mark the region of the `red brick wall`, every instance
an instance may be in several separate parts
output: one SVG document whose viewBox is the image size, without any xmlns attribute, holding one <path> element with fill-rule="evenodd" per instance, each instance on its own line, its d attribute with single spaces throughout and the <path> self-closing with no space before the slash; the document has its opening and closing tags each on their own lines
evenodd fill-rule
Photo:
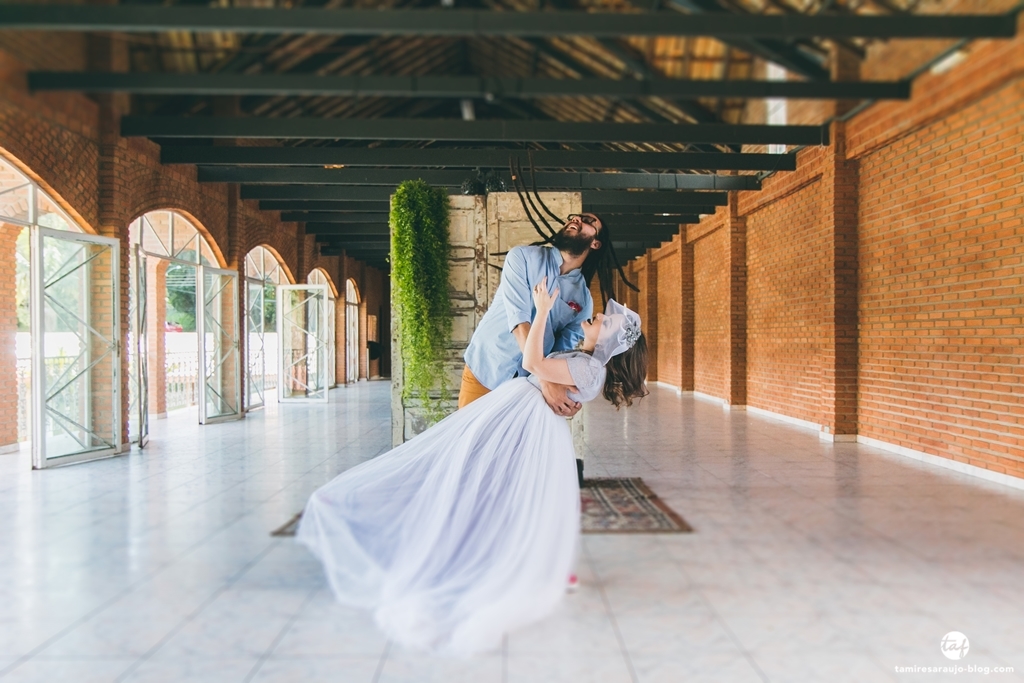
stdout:
<svg viewBox="0 0 1024 683">
<path fill-rule="evenodd" d="M 0 415 L 6 416 L 0 422 L 0 453 L 15 447 L 18 441 L 18 397 L 17 366 L 15 344 L 17 329 L 17 312 L 15 303 L 16 275 L 15 245 L 18 235 L 22 228 L 8 223 L 0 222 Z"/>
<path fill-rule="evenodd" d="M 801 151 L 797 171 L 771 176 L 760 192 L 739 193 L 732 205 L 686 230 L 693 252 L 693 329 L 694 389 L 724 398 L 737 389 L 737 340 L 743 347 L 747 404 L 819 424 L 829 434 L 856 434 L 1016 476 L 1024 476 L 1024 444 L 1021 349 L 1024 330 L 1024 160 L 1019 143 L 1024 137 L 1024 37 L 1013 40 L 972 42 L 967 61 L 946 73 L 921 75 L 910 101 L 878 104 L 834 129 L 832 146 Z M 659 369 L 674 373 L 674 357 L 687 351 L 665 327 L 667 319 L 688 317 L 687 298 L 666 287 L 676 264 L 669 247 L 651 253 L 666 277 L 657 286 Z M 745 294 L 745 334 L 738 340 L 736 295 Z M 916 59 L 937 45 L 915 44 L 907 54 Z M 742 252 L 746 271 L 738 276 L 734 262 Z"/>
<path fill-rule="evenodd" d="M 1024 135 L 1024 82 L 1017 80 L 950 116 L 923 127 L 861 158 L 860 434 L 1017 476 L 1024 476 L 1024 408 L 1022 346 L 1024 311 L 1024 159 L 1019 148 Z"/>
<path fill-rule="evenodd" d="M 313 236 L 306 236 L 301 225 L 281 223 L 277 213 L 259 211 L 256 203 L 237 200 L 237 189 L 226 185 L 197 183 L 195 167 L 161 165 L 158 146 L 145 139 L 120 138 L 118 106 L 127 99 L 107 96 L 92 99 L 76 94 L 28 94 L 25 73 L 30 68 L 80 69 L 90 65 L 101 70 L 116 69 L 124 59 L 123 46 L 65 36 L 56 41 L 33 43 L 42 36 L 33 32 L 31 41 L 4 35 L 0 41 L 0 148 L 5 157 L 42 186 L 86 231 L 121 239 L 121 334 L 124 341 L 128 331 L 128 227 L 135 218 L 154 210 L 175 210 L 187 216 L 206 237 L 221 266 L 240 269 L 245 252 L 260 243 L 279 255 L 291 277 L 301 279 L 315 266 L 324 266 L 336 283 L 342 281 L 339 258 L 319 258 Z M 368 271 L 365 288 L 379 305 L 386 277 L 376 271 Z M 0 446 L 16 415 L 16 411 L 1 410 Z M 127 417 L 128 367 L 122 367 L 122 413 Z M 0 377 L 13 371 L 13 357 L 1 356 Z M 122 438 L 127 441 L 127 422 L 125 418 Z"/>
<path fill-rule="evenodd" d="M 748 215 L 748 245 L 747 261 L 750 286 L 747 294 L 748 314 L 747 347 L 747 397 L 749 405 L 818 423 L 820 419 L 824 330 L 824 303 L 821 296 L 823 284 L 827 277 L 827 240 L 819 197 L 821 189 L 819 175 L 810 177 L 803 187 L 759 208 Z"/>
<path fill-rule="evenodd" d="M 688 231 L 687 239 L 693 243 L 694 259 L 693 289 L 694 293 L 694 390 L 703 393 L 723 398 L 729 394 L 729 302 L 730 282 L 727 267 L 729 260 L 729 235 L 725 227 L 726 210 L 720 209 L 716 214 Z"/>
<path fill-rule="evenodd" d="M 656 380 L 680 388 L 689 383 L 689 378 L 684 379 L 683 365 L 684 361 L 683 347 L 684 319 L 681 315 L 683 286 L 682 249 L 678 236 L 671 244 L 654 251 L 651 256 L 656 265 L 655 294 L 651 312 L 655 313 L 656 326 L 644 325 L 651 347 L 656 349 L 657 354 L 654 360 L 657 364 Z"/>
</svg>

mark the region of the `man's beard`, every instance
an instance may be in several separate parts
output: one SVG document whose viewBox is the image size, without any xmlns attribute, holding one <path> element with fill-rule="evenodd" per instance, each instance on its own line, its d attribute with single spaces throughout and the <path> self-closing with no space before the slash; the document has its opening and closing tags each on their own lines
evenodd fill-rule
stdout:
<svg viewBox="0 0 1024 683">
<path fill-rule="evenodd" d="M 584 255 L 591 246 L 595 237 L 588 237 L 577 232 L 576 236 L 569 236 L 564 228 L 556 234 L 552 240 L 553 246 L 559 250 L 566 252 L 575 257 Z"/>
</svg>

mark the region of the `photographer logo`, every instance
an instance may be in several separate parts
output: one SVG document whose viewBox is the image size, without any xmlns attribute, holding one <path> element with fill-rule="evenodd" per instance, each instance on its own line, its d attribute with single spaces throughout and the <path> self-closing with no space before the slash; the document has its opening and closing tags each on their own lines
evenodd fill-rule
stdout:
<svg viewBox="0 0 1024 683">
<path fill-rule="evenodd" d="M 942 654 L 949 659 L 954 660 L 961 660 L 966 656 L 969 650 L 969 639 L 962 633 L 954 631 L 948 633 L 941 639 L 940 644 Z"/>
</svg>

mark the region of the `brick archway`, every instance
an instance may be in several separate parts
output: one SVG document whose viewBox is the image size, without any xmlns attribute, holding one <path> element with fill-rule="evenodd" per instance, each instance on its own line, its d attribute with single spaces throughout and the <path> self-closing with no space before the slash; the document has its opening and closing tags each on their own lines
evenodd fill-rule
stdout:
<svg viewBox="0 0 1024 683">
<path fill-rule="evenodd" d="M 0 453 L 18 451 L 20 441 L 28 438 L 28 424 L 30 389 L 27 382 L 27 359 L 18 358 L 18 334 L 27 332 L 28 296 L 28 231 L 34 225 L 77 233 L 96 234 L 95 230 L 82 219 L 80 214 L 24 163 L 4 148 L 0 148 L 0 277 L 0 417 Z"/>
</svg>

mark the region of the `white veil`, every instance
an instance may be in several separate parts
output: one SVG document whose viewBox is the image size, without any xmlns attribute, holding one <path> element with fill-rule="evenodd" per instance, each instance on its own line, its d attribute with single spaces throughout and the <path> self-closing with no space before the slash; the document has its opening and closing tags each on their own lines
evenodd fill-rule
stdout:
<svg viewBox="0 0 1024 683">
<path fill-rule="evenodd" d="M 597 360 L 603 365 L 607 364 L 610 358 L 626 351 L 632 347 L 640 336 L 641 322 L 639 315 L 633 311 L 613 300 L 607 302 L 601 329 L 593 353 L 593 358 Z"/>
</svg>

